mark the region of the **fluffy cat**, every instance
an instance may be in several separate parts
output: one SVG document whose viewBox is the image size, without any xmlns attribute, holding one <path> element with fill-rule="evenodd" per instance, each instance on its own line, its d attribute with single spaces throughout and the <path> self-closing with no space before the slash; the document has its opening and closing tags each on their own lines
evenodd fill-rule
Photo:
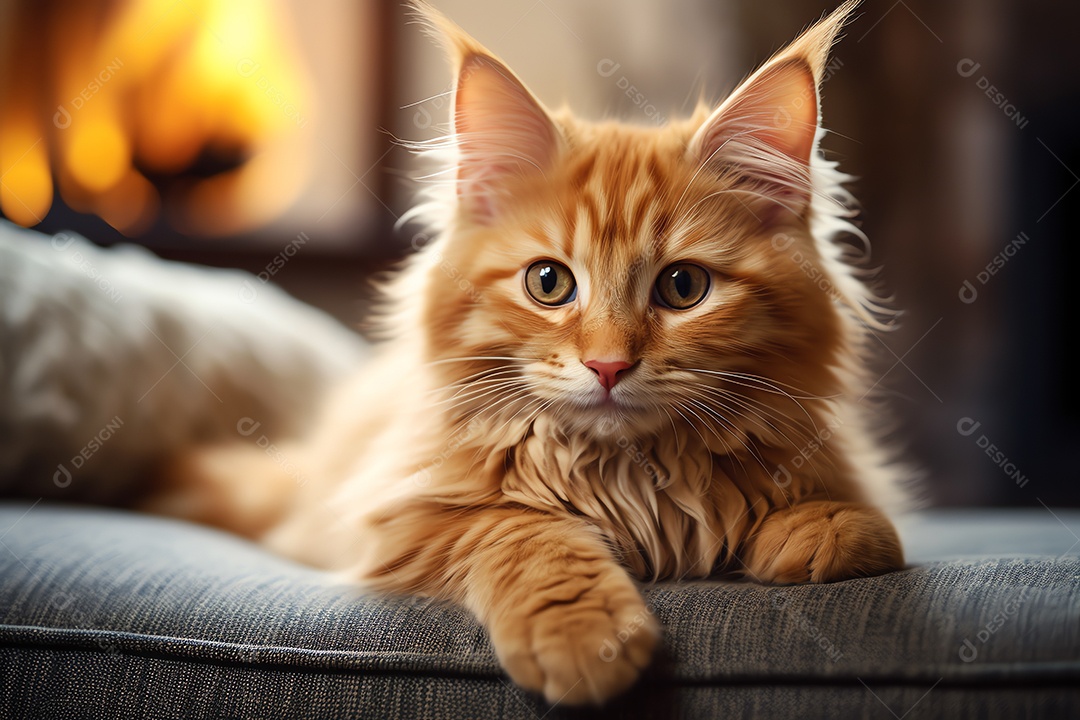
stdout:
<svg viewBox="0 0 1080 720">
<path fill-rule="evenodd" d="M 435 236 L 386 287 L 382 351 L 332 401 L 322 422 L 282 460 L 252 446 L 205 448 L 178 458 L 150 509 L 228 526 L 307 563 L 337 569 L 367 588 L 444 597 L 464 604 L 484 623 L 505 671 L 522 686 L 564 703 L 602 702 L 630 686 L 649 662 L 660 632 L 635 583 L 735 573 L 765 583 L 826 582 L 896 570 L 904 564 L 897 534 L 879 507 L 892 507 L 901 495 L 865 418 L 863 360 L 870 326 L 880 326 L 888 312 L 866 287 L 842 233 L 855 235 L 842 175 L 817 151 L 820 83 L 830 47 L 856 3 L 847 2 L 764 64 L 715 109 L 700 106 L 693 116 L 658 129 L 587 121 L 547 111 L 501 61 L 437 12 L 419 2 L 413 7 L 449 50 L 455 74 L 452 134 L 436 154 L 451 153 L 449 193 L 416 211 Z"/>
</svg>

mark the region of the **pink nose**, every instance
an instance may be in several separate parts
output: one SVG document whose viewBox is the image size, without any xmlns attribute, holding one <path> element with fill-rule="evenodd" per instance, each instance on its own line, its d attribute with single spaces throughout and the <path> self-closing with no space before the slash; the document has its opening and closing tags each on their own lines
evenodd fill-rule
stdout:
<svg viewBox="0 0 1080 720">
<path fill-rule="evenodd" d="M 584 365 L 594 372 L 597 376 L 600 383 L 606 390 L 610 391 L 619 380 L 621 375 L 627 370 L 632 367 L 632 363 L 621 361 L 603 361 L 593 360 L 591 361 L 585 361 Z"/>
</svg>

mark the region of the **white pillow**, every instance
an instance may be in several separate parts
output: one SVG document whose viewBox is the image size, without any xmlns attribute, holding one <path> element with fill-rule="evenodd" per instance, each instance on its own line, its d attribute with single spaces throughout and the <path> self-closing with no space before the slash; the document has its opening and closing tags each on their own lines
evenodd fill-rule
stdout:
<svg viewBox="0 0 1080 720">
<path fill-rule="evenodd" d="M 116 503 L 128 497 L 156 459 L 188 443 L 217 440 L 275 439 L 302 432 L 327 388 L 356 368 L 367 351 L 360 337 L 326 315 L 245 272 L 207 268 L 163 260 L 135 245 L 102 249 L 75 235 L 48 236 L 0 222 L 0 492 Z"/>
</svg>

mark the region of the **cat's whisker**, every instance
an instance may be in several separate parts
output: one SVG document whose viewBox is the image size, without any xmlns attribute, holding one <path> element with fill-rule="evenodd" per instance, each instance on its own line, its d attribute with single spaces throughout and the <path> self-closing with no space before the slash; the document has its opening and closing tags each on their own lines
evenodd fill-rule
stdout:
<svg viewBox="0 0 1080 720">
<path fill-rule="evenodd" d="M 735 425 L 718 413 L 710 406 L 698 400 L 692 399 L 688 401 L 694 406 L 699 408 L 715 419 L 720 423 L 721 427 L 728 431 L 733 438 L 738 441 L 751 457 L 753 457 L 767 474 L 770 474 L 770 470 L 755 450 L 755 448 L 744 439 L 743 435 Z M 716 429 L 709 427 L 710 430 L 716 434 L 719 440 L 723 441 Z M 737 455 L 732 454 L 732 457 L 741 463 L 741 461 Z M 743 469 L 745 473 L 745 465 Z"/>
<path fill-rule="evenodd" d="M 531 413 L 529 417 L 524 424 L 527 425 L 534 421 L 535 417 L 554 401 L 554 399 L 545 400 L 534 396 L 527 404 L 517 410 L 492 433 L 497 436 L 500 431 L 514 421 L 521 413 L 529 410 L 535 404 L 539 402 L 540 406 L 535 412 Z M 473 463 L 475 465 L 475 455 Z"/>
<path fill-rule="evenodd" d="M 774 431 L 788 443 L 792 452 L 798 454 L 802 452 L 801 445 L 794 442 L 787 434 L 772 426 Z M 818 478 L 818 479 L 822 481 L 824 480 L 818 470 L 816 462 L 809 464 Z M 764 465 L 764 463 L 759 460 L 766 472 L 771 475 L 776 470 L 771 470 Z M 742 443 L 753 455 L 753 449 L 744 441 L 740 439 Z M 826 454 L 825 459 L 826 463 L 832 465 L 831 457 Z M 805 436 L 810 442 L 814 437 L 807 433 Z M 730 410 L 719 401 L 717 401 L 721 406 L 723 408 Z"/>
<path fill-rule="evenodd" d="M 732 435 L 755 461 L 760 465 L 766 476 L 772 478 L 775 483 L 774 470 L 770 468 L 751 444 L 749 444 L 733 426 L 730 431 Z M 722 416 L 716 413 L 709 407 L 701 404 L 696 400 L 689 401 L 719 420 L 723 427 L 729 425 Z M 747 470 L 738 455 L 730 451 L 729 445 L 729 456 L 738 462 L 745 477 Z M 727 446 L 716 430 L 709 427 L 719 440 Z M 791 502 L 786 493 L 781 495 L 790 508 Z M 815 467 L 815 471 L 820 481 L 821 477 Z"/>
<path fill-rule="evenodd" d="M 731 425 L 735 425 L 734 417 L 757 425 L 765 431 L 779 436 L 792 446 L 797 447 L 787 435 L 773 424 L 766 418 L 755 412 L 752 408 L 746 407 L 742 409 L 752 413 L 758 417 L 750 417 L 746 414 L 724 403 L 724 398 L 712 397 L 702 393 L 696 389 L 691 389 L 690 392 L 696 400 L 707 404 L 715 411 L 714 405 L 724 412 L 731 414 L 732 418 L 725 418 Z"/>
<path fill-rule="evenodd" d="M 477 408 L 470 416 L 470 423 L 473 417 L 478 416 L 480 413 L 487 412 L 494 415 L 497 408 L 531 395 L 531 390 L 526 387 L 518 387 L 518 388 L 506 390 L 502 396 Z"/>
<path fill-rule="evenodd" d="M 716 371 L 697 368 L 678 367 L 674 369 L 722 377 L 726 379 L 734 378 L 747 381 L 760 383 L 763 387 L 754 389 L 761 389 L 783 395 L 793 399 L 816 400 L 829 400 L 839 398 L 841 394 L 835 394 L 831 396 L 823 396 L 810 394 L 794 395 L 784 390 L 784 386 L 798 393 L 806 393 L 802 389 L 779 381 L 768 379 L 758 375 L 729 371 Z M 746 387 L 756 387 L 748 385 Z"/>
<path fill-rule="evenodd" d="M 425 363 L 426 366 L 431 366 L 457 362 L 488 361 L 512 361 L 522 363 L 534 362 L 539 361 L 539 358 L 531 358 L 500 356 L 466 356 L 460 357 L 445 358 Z"/>
<path fill-rule="evenodd" d="M 676 445 L 676 454 L 678 455 L 682 453 L 682 448 L 680 442 L 680 437 L 675 423 L 667 407 L 657 402 L 650 401 L 649 404 L 652 408 L 663 411 L 668 419 L 671 426 Z"/>
<path fill-rule="evenodd" d="M 517 388 L 521 388 L 521 383 L 517 380 L 508 380 L 494 387 L 478 388 L 473 393 L 466 393 L 460 398 L 456 395 L 443 401 L 433 404 L 432 407 L 437 407 L 445 403 L 454 403 L 445 407 L 445 411 L 449 412 L 459 407 L 477 402 L 486 397 L 499 394 L 511 389 Z"/>
<path fill-rule="evenodd" d="M 498 377 L 482 378 L 466 384 L 453 384 L 442 388 L 438 388 L 426 391 L 425 395 L 429 397 L 434 396 L 443 396 L 441 400 L 435 400 L 434 404 L 439 405 L 451 401 L 455 398 L 466 396 L 472 391 L 495 385 L 499 383 L 509 383 L 522 381 L 520 377 L 505 374 Z"/>
<path fill-rule="evenodd" d="M 442 387 L 433 389 L 429 392 L 438 392 L 458 386 L 468 384 L 473 381 L 486 376 L 490 376 L 520 372 L 519 368 L 504 365 L 493 368 L 482 370 L 460 379 L 454 381 Z"/>
<path fill-rule="evenodd" d="M 749 397 L 729 390 L 717 388 L 706 385 L 696 385 L 693 390 L 698 393 L 707 393 L 712 401 L 722 404 L 725 400 L 730 401 L 761 419 L 775 432 L 791 444 L 792 439 L 785 434 L 770 421 L 770 417 L 808 440 L 812 437 L 811 433 L 782 414 L 775 412 L 761 401 Z M 767 413 L 768 417 L 761 413 Z"/>
<path fill-rule="evenodd" d="M 682 403 L 683 407 L 692 413 L 701 420 L 706 429 L 709 430 L 724 447 L 726 451 L 725 456 L 732 459 L 738 463 L 744 475 L 746 474 L 745 466 L 740 458 L 734 451 L 732 447 L 717 430 L 704 418 L 702 418 L 687 405 Z M 737 429 L 729 423 L 725 423 L 724 419 L 720 416 L 712 409 L 692 399 L 686 398 L 689 402 L 708 414 L 717 418 L 725 429 L 731 434 L 734 439 L 739 440 L 740 444 L 750 450 L 749 446 L 740 438 Z"/>
<path fill-rule="evenodd" d="M 829 398 L 817 396 L 795 396 L 770 381 L 757 376 L 735 373 L 697 369 L 679 368 L 687 371 L 719 377 L 732 384 L 739 385 L 752 389 L 767 392 L 785 397 L 792 401 L 810 421 L 816 433 L 821 434 L 815 419 L 800 400 L 808 400 L 827 401 L 834 398 Z M 759 385 L 749 384 L 756 381 Z"/>
<path fill-rule="evenodd" d="M 692 430 L 699 436 L 708 455 L 710 465 L 709 474 L 712 477 L 714 468 L 713 465 L 714 461 L 712 452 L 709 443 L 697 428 L 694 423 L 685 417 L 677 408 L 680 407 L 695 416 L 700 422 L 705 423 L 691 408 L 681 403 L 676 403 L 673 407 L 684 419 Z M 722 443 L 730 454 L 731 448 L 720 437 L 716 438 Z"/>
<path fill-rule="evenodd" d="M 793 385 L 759 375 L 748 373 L 729 371 L 724 371 L 730 377 L 736 377 L 750 381 L 754 381 L 766 384 L 776 389 L 785 388 L 796 393 L 801 393 L 801 395 L 791 396 L 799 399 L 816 400 L 832 400 L 841 397 L 839 393 L 828 396 L 817 395 Z"/>
<path fill-rule="evenodd" d="M 511 382 L 523 379 L 516 370 L 504 370 L 496 372 L 488 373 L 486 377 L 475 378 L 469 381 L 458 381 L 445 386 L 428 390 L 425 394 L 430 395 L 453 393 L 450 397 L 456 397 L 469 390 L 477 387 L 502 382 Z"/>
<path fill-rule="evenodd" d="M 530 411 L 530 415 L 525 422 L 525 426 L 531 424 L 537 416 L 553 403 L 554 399 L 544 401 L 540 398 L 533 397 L 523 408 L 519 408 L 512 417 L 499 427 L 499 431 L 504 427 L 523 411 Z M 480 453 L 485 449 L 481 446 L 475 451 L 471 460 L 468 472 L 470 475 L 480 457 Z M 540 405 L 534 410 L 528 410 L 538 403 Z"/>
<path fill-rule="evenodd" d="M 453 90 L 451 89 L 416 101 L 401 105 L 399 109 L 406 110 L 439 98 L 453 96 Z"/>
</svg>

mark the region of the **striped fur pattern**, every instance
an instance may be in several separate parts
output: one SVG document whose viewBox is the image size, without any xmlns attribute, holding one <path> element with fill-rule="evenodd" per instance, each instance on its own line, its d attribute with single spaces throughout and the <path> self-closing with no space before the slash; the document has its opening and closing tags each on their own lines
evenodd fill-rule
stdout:
<svg viewBox="0 0 1080 720">
<path fill-rule="evenodd" d="M 453 133 L 428 153 L 444 163 L 427 200 L 414 214 L 434 237 L 385 288 L 382 353 L 337 395 L 312 437 L 288 450 L 305 483 L 265 482 L 274 503 L 232 491 L 241 475 L 265 478 L 275 470 L 259 452 L 245 456 L 265 467 L 241 473 L 242 450 L 218 447 L 184 457 L 171 475 L 179 479 L 162 511 L 197 478 L 213 507 L 239 518 L 248 504 L 259 508 L 258 523 L 233 521 L 281 552 L 340 571 L 369 587 L 449 598 L 467 604 L 487 626 L 500 659 L 515 682 L 566 703 L 602 702 L 630 685 L 648 662 L 659 631 L 634 582 L 705 577 L 725 571 L 763 582 L 824 582 L 894 570 L 904 563 L 897 536 L 881 508 L 894 509 L 901 499 L 892 469 L 868 428 L 863 361 L 870 329 L 889 324 L 887 306 L 872 294 L 841 233 L 857 236 L 841 174 L 819 155 L 818 88 L 831 44 L 855 5 L 849 1 L 765 64 L 722 104 L 660 129 L 581 121 L 568 113 L 550 114 L 496 57 L 431 8 L 416 3 L 417 15 L 447 46 L 457 76 Z M 684 311 L 662 306 L 653 289 L 659 275 L 676 262 L 705 267 L 712 283 L 704 301 Z M 574 301 L 550 308 L 529 297 L 522 274 L 537 260 L 557 261 L 572 272 L 578 288 Z M 608 390 L 584 363 L 594 359 L 623 358 L 633 366 Z"/>
</svg>

